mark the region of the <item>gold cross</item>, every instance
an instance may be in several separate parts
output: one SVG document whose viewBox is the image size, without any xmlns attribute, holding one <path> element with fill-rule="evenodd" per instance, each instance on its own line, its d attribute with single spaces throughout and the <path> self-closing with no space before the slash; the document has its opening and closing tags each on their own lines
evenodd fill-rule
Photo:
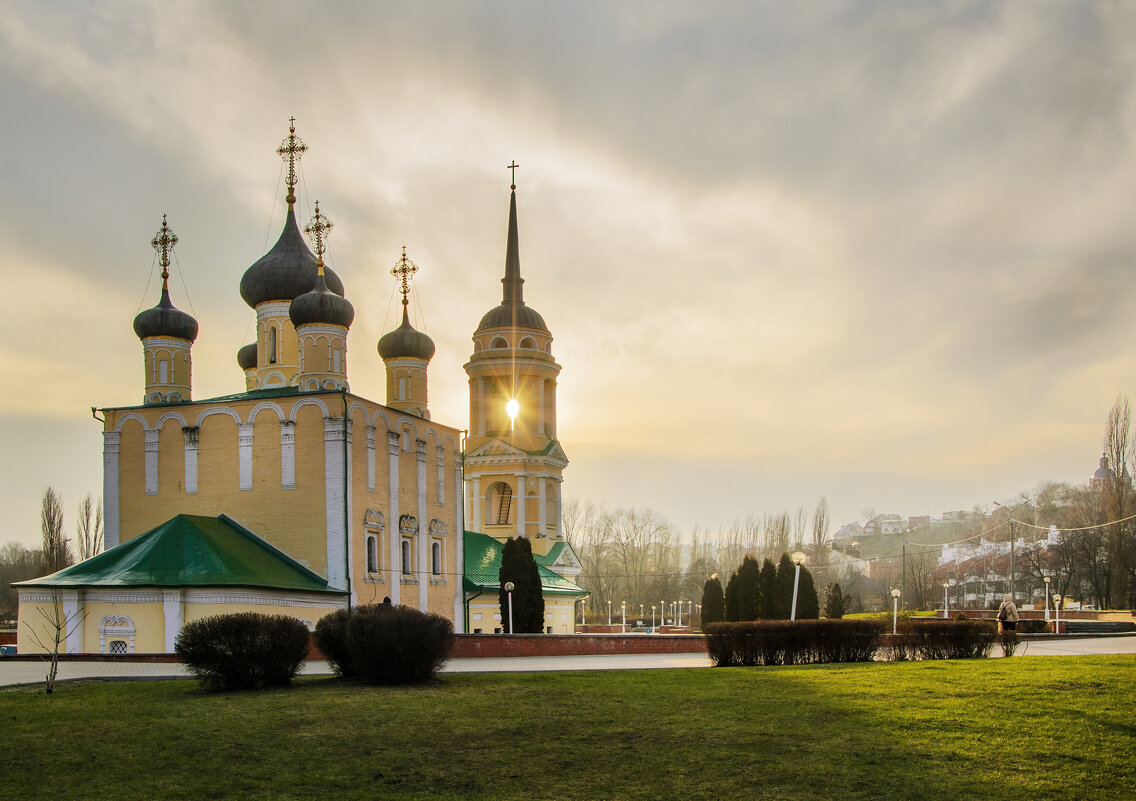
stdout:
<svg viewBox="0 0 1136 801">
<path fill-rule="evenodd" d="M 326 248 L 326 238 L 333 226 L 332 222 L 325 216 L 321 216 L 318 199 L 315 203 L 314 219 L 304 227 L 304 231 L 313 241 L 319 262 L 322 262 L 322 258 Z"/>
<path fill-rule="evenodd" d="M 520 166 L 514 162 L 516 161 L 514 159 L 511 164 L 506 167 L 511 170 L 511 189 L 516 190 L 515 179 L 515 169 Z"/>
<path fill-rule="evenodd" d="M 308 149 L 307 145 L 303 143 L 301 139 L 295 135 L 294 116 L 290 120 L 290 134 L 283 140 L 281 145 L 276 149 L 277 154 L 287 161 L 288 167 L 287 183 L 289 188 L 288 202 L 291 204 L 295 202 L 294 193 L 294 188 L 297 182 L 295 167 L 296 163 Z"/>
<path fill-rule="evenodd" d="M 390 273 L 400 281 L 400 291 L 403 297 L 403 306 L 408 305 L 409 281 L 410 277 L 418 271 L 418 266 L 409 259 L 406 254 L 406 246 L 402 247 L 402 255 Z"/>
<path fill-rule="evenodd" d="M 162 277 L 164 282 L 169 276 L 168 269 L 170 262 L 170 253 L 178 241 L 177 235 L 167 226 L 167 215 L 163 213 L 163 220 L 161 228 L 152 240 L 152 247 L 159 252 L 162 269 Z"/>
</svg>

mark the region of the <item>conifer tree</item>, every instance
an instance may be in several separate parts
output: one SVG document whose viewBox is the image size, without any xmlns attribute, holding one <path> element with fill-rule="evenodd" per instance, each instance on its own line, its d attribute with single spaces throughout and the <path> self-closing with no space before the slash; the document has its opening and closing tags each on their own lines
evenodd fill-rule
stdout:
<svg viewBox="0 0 1136 801">
<path fill-rule="evenodd" d="M 509 632 L 509 596 L 504 588 L 507 582 L 513 582 L 512 605 L 513 633 L 543 633 L 545 618 L 544 602 L 538 567 L 532 553 L 531 544 L 527 538 L 520 537 L 504 542 L 499 579 L 499 599 L 503 631 Z"/>
<path fill-rule="evenodd" d="M 761 609 L 760 565 L 751 555 L 746 555 L 736 574 L 738 582 L 738 596 L 737 603 L 738 621 L 750 621 L 758 619 Z"/>
<path fill-rule="evenodd" d="M 701 620 L 703 626 L 715 622 L 720 622 L 726 620 L 724 591 L 717 574 L 713 574 L 705 583 L 701 600 Z"/>
<path fill-rule="evenodd" d="M 773 605 L 773 619 L 788 619 L 791 611 L 792 597 L 796 567 L 792 562 L 788 553 L 783 553 L 776 569 L 776 587 Z"/>
<path fill-rule="evenodd" d="M 819 607 L 818 598 L 813 579 L 809 570 L 802 565 L 797 593 L 796 619 L 817 619 L 819 615 Z"/>
<path fill-rule="evenodd" d="M 767 557 L 761 567 L 759 580 L 760 592 L 759 619 L 772 619 L 776 618 L 775 607 L 775 600 L 777 588 L 776 578 L 777 574 L 775 564 Z"/>
<path fill-rule="evenodd" d="M 725 621 L 736 622 L 740 620 L 739 600 L 741 583 L 738 576 L 738 572 L 734 571 L 729 580 L 724 593 Z"/>
<path fill-rule="evenodd" d="M 844 611 L 844 605 L 842 593 L 839 583 L 832 583 L 826 587 L 823 613 L 825 618 L 834 619 L 839 619 L 843 617 Z"/>
</svg>

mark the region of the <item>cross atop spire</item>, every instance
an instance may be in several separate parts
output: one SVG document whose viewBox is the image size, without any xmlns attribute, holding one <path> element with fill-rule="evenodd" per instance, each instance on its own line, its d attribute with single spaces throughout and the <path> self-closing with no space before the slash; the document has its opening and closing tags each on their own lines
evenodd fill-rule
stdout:
<svg viewBox="0 0 1136 801">
<path fill-rule="evenodd" d="M 178 238 L 168 226 L 167 221 L 167 215 L 163 213 L 163 220 L 161 228 L 152 240 L 152 247 L 159 252 L 159 262 L 162 268 L 163 290 L 165 290 L 169 275 L 168 268 L 171 262 L 170 255 L 174 247 L 178 243 Z"/>
<path fill-rule="evenodd" d="M 513 159 L 511 164 L 506 167 L 511 170 L 511 190 L 515 191 L 516 187 L 515 182 L 515 169 L 519 167 Z"/>
<path fill-rule="evenodd" d="M 324 275 L 324 268 L 323 255 L 326 249 L 326 239 L 333 226 L 332 222 L 325 216 L 321 216 L 318 199 L 315 203 L 315 210 L 313 220 L 306 225 L 303 230 L 313 242 L 317 256 L 318 274 Z"/>
<path fill-rule="evenodd" d="M 276 151 L 288 164 L 288 173 L 287 177 L 288 193 L 286 200 L 291 207 L 296 201 L 294 190 L 297 180 L 295 168 L 296 164 L 309 147 L 295 134 L 294 115 L 290 120 L 289 134 L 283 141 Z"/>
<path fill-rule="evenodd" d="M 402 256 L 391 270 L 391 274 L 396 277 L 400 285 L 399 290 L 403 297 L 402 302 L 404 307 L 408 306 L 409 280 L 418 270 L 418 266 L 406 256 L 406 246 L 402 247 Z"/>
</svg>

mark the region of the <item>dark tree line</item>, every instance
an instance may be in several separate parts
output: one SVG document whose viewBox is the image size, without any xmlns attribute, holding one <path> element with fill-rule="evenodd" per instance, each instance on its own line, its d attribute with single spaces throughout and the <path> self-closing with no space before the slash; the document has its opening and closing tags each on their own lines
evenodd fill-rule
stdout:
<svg viewBox="0 0 1136 801">
<path fill-rule="evenodd" d="M 745 555 L 741 564 L 733 573 L 724 589 L 716 574 L 705 583 L 702 596 L 702 624 L 723 621 L 744 621 L 762 619 L 789 619 L 793 613 L 793 591 L 797 576 L 797 567 L 786 552 L 776 565 L 767 557 L 760 565 L 752 555 Z M 817 619 L 820 614 L 818 597 L 811 573 L 801 565 L 796 597 L 796 619 Z M 838 585 L 832 585 L 826 593 L 826 616 L 839 617 L 843 615 L 843 603 Z"/>
</svg>

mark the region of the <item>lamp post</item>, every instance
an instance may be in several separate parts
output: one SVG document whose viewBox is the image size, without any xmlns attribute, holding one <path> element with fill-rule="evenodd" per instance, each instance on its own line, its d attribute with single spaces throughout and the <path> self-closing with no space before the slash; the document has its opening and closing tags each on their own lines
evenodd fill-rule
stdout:
<svg viewBox="0 0 1136 801">
<path fill-rule="evenodd" d="M 656 608 L 654 604 L 652 606 L 652 621 L 651 628 L 654 633 L 656 628 L 655 623 L 655 612 Z"/>
<path fill-rule="evenodd" d="M 645 616 L 644 609 L 644 605 L 640 603 L 640 619 L 642 620 Z"/>
<path fill-rule="evenodd" d="M 1045 619 L 1047 623 L 1051 620 L 1049 591 L 1051 579 L 1049 576 L 1044 576 L 1043 579 L 1045 586 L 1046 599 L 1045 602 Z"/>
<path fill-rule="evenodd" d="M 806 560 L 806 554 L 799 551 L 794 553 L 791 558 L 792 562 L 795 566 L 795 574 L 791 612 L 791 621 L 795 621 L 800 573 L 801 567 Z"/>
<path fill-rule="evenodd" d="M 621 633 L 626 634 L 626 603 L 625 601 L 621 603 L 621 612 L 622 616 L 621 629 Z"/>
<path fill-rule="evenodd" d="M 1060 623 L 1060 612 L 1062 597 L 1060 594 L 1055 593 L 1053 596 L 1055 616 L 1055 634 L 1061 634 Z"/>
<path fill-rule="evenodd" d="M 949 619 L 949 582 L 943 582 L 944 592 L 944 619 Z"/>
<path fill-rule="evenodd" d="M 891 595 L 893 598 L 893 635 L 897 634 L 897 626 L 898 604 L 901 593 L 900 589 L 891 589 Z"/>
<path fill-rule="evenodd" d="M 681 601 L 676 601 L 675 606 L 677 614 L 676 622 L 676 626 L 681 627 L 682 623 L 681 622 Z"/>
<path fill-rule="evenodd" d="M 665 601 L 661 600 L 660 603 L 660 628 L 666 625 L 666 610 Z"/>
<path fill-rule="evenodd" d="M 581 618 L 580 623 L 583 628 L 586 624 L 585 617 L 585 613 L 586 603 L 588 599 L 588 596 L 584 596 L 580 601 L 581 614 Z"/>
<path fill-rule="evenodd" d="M 512 592 L 515 587 L 514 583 L 510 581 L 503 586 L 507 593 L 508 603 L 508 632 L 511 636 L 513 632 L 513 620 L 512 597 Z"/>
<path fill-rule="evenodd" d="M 609 598 L 608 603 L 608 607 L 607 624 L 610 628 L 611 624 L 611 616 L 612 602 Z"/>
</svg>

